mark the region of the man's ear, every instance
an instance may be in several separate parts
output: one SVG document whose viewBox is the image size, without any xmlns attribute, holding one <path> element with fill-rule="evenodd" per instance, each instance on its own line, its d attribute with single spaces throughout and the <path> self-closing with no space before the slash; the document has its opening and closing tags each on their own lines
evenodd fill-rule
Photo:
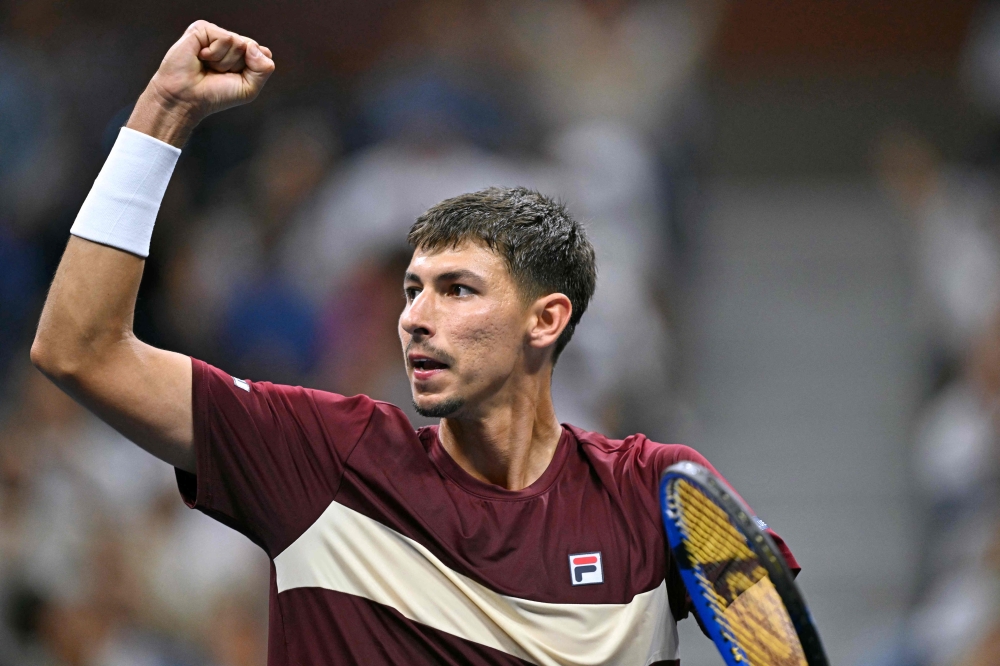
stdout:
<svg viewBox="0 0 1000 666">
<path fill-rule="evenodd" d="M 544 348 L 554 344 L 569 323 L 572 312 L 572 305 L 570 299 L 563 293 L 552 293 L 537 299 L 532 306 L 532 316 L 528 332 L 529 344 L 536 348 Z"/>
</svg>

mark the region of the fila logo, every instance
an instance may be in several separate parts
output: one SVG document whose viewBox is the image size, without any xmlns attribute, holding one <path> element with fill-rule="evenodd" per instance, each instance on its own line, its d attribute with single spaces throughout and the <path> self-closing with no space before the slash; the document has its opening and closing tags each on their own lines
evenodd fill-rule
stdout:
<svg viewBox="0 0 1000 666">
<path fill-rule="evenodd" d="M 569 556 L 572 585 L 586 585 L 603 583 L 603 576 L 602 559 L 600 551 L 588 553 L 574 554 Z"/>
</svg>

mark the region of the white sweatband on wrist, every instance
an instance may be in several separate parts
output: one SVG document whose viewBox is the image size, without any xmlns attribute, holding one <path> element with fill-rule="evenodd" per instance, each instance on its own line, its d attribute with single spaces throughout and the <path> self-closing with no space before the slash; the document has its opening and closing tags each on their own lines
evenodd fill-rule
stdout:
<svg viewBox="0 0 1000 666">
<path fill-rule="evenodd" d="M 144 258 L 148 256 L 153 227 L 163 197 L 181 150 L 143 133 L 123 127 L 103 167 L 77 216 L 69 233 L 88 240 L 121 249 Z"/>
</svg>

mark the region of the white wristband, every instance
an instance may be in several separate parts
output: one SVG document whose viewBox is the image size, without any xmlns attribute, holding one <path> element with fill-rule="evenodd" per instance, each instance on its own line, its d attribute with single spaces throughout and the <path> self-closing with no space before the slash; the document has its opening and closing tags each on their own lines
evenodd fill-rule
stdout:
<svg viewBox="0 0 1000 666">
<path fill-rule="evenodd" d="M 144 258 L 148 256 L 151 237 L 158 210 L 181 150 L 143 133 L 123 127 L 111 152 L 79 212 L 70 232 L 78 237 L 121 249 Z"/>
</svg>

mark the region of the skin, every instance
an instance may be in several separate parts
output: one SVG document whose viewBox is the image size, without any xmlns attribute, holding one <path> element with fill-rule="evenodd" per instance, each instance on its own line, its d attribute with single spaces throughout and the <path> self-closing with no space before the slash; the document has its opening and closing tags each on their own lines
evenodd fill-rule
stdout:
<svg viewBox="0 0 1000 666">
<path fill-rule="evenodd" d="M 471 476 L 510 489 L 523 489 L 540 477 L 552 459 L 561 434 L 550 396 L 553 347 L 573 311 L 569 299 L 561 293 L 526 299 L 497 254 L 474 242 L 454 248 L 415 251 L 404 282 L 408 300 L 398 325 L 415 403 L 420 410 L 440 412 L 442 446 Z M 137 339 L 132 330 L 134 307 L 145 260 L 120 250 L 71 236 L 49 292 L 31 351 L 31 361 L 63 390 L 150 453 L 180 469 L 195 472 L 191 365 L 189 357 L 153 347 Z M 209 114 L 254 100 L 275 68 L 270 50 L 247 38 L 203 21 L 195 22 L 170 49 L 137 104 L 126 126 L 179 147 L 183 145 L 196 125 Z M 436 371 L 422 367 L 428 358 L 447 363 Z"/>
<path fill-rule="evenodd" d="M 190 358 L 153 347 L 138 340 L 132 330 L 135 303 L 145 260 L 120 250 L 71 236 L 51 286 L 31 350 L 31 361 L 61 388 L 131 440 L 159 458 L 179 468 L 195 472 Z M 168 52 L 139 100 L 126 126 L 176 146 L 182 146 L 198 122 L 211 113 L 253 100 L 275 68 L 268 49 L 249 39 L 200 20 L 190 26 Z"/>
<path fill-rule="evenodd" d="M 561 434 L 550 394 L 553 346 L 570 319 L 571 303 L 563 293 L 552 293 L 527 302 L 499 255 L 478 243 L 468 242 L 454 248 L 415 251 L 403 283 L 407 302 L 398 324 L 416 409 L 428 412 L 441 405 L 461 405 L 443 417 L 439 431 L 443 447 L 471 476 L 512 490 L 529 486 L 544 472 L 552 458 Z M 448 368 L 421 373 L 413 362 L 422 355 L 448 362 Z"/>
</svg>

